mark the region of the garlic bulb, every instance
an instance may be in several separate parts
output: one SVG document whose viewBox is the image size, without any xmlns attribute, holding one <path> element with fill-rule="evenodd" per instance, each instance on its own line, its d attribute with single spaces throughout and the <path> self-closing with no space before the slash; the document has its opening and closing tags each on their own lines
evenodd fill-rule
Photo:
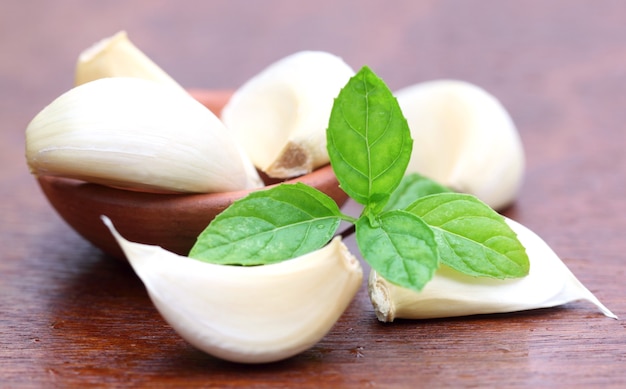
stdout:
<svg viewBox="0 0 626 389">
<path fill-rule="evenodd" d="M 541 308 L 553 307 L 577 300 L 586 300 L 597 306 L 604 315 L 613 318 L 618 318 L 600 302 L 571 272 L 550 247 L 536 234 L 524 226 L 510 219 L 505 219 L 509 226 L 516 232 L 521 243 L 525 246 L 530 262 L 530 273 L 524 278 L 504 280 L 485 278 L 477 278 L 465 275 L 443 266 L 436 272 L 434 277 L 419 293 L 393 285 L 373 271 L 369 274 L 369 294 L 379 321 L 390 322 L 397 318 L 410 319 L 422 319 L 520 311 Z"/>
<path fill-rule="evenodd" d="M 297 354 L 311 347 L 325 336 L 353 299 L 362 282 L 362 270 L 358 261 L 337 237 L 324 248 L 296 258 L 275 264 L 251 267 L 216 265 L 177 255 L 159 247 L 129 242 L 116 231 L 108 218 L 102 217 L 122 248 L 133 268 L 143 282 L 154 304 L 166 321 L 188 342 L 211 355 L 230 361 L 248 363 L 263 363 L 281 360 Z"/>
<path fill-rule="evenodd" d="M 183 89 L 171 76 L 164 71 L 130 41 L 125 31 L 121 31 L 116 34 L 101 40 L 82 52 L 77 61 L 75 73 L 75 85 L 79 85 L 102 78 L 111 77 L 130 77 L 147 79 L 173 86 L 183 91 Z"/>
<path fill-rule="evenodd" d="M 457 191 L 475 195 L 494 209 L 502 209 L 513 201 L 521 184 L 524 168 L 524 154 L 520 137 L 510 116 L 498 100 L 481 88 L 466 82 L 450 80 L 438 80 L 418 84 L 399 90 L 395 94 L 409 125 L 414 141 L 412 155 L 407 172 L 417 172 Z"/>
<path fill-rule="evenodd" d="M 291 55 L 276 62 L 249 80 L 237 90 L 222 111 L 222 119 L 227 127 L 233 132 L 246 151 L 255 166 L 272 177 L 287 178 L 305 174 L 329 162 L 326 146 L 326 130 L 333 103 L 340 90 L 355 72 L 340 58 L 326 52 L 310 51 L 303 51 Z"/>
<path fill-rule="evenodd" d="M 237 146 L 219 119 L 206 108 L 187 94 L 172 92 L 172 88 L 156 82 L 142 79 L 121 77 L 100 79 L 76 87 L 63 94 L 46 107 L 31 121 L 26 130 L 26 157 L 31 172 L 36 175 L 55 175 L 108 185 L 141 190 L 183 192 L 222 192 L 261 187 L 262 183 L 257 174 L 246 168 Z"/>
</svg>

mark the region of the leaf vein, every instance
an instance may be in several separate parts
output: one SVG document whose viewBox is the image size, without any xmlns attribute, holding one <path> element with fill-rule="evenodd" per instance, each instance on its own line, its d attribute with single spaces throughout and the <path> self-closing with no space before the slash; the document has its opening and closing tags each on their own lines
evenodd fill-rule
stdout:
<svg viewBox="0 0 626 389">
<path fill-rule="evenodd" d="M 454 247 L 451 243 L 449 236 L 454 236 L 462 240 L 477 244 L 477 242 L 459 234 L 454 233 L 440 228 L 436 226 L 432 226 L 434 229 L 445 232 L 441 234 L 443 238 L 452 249 L 459 258 L 463 258 Z M 478 244 L 483 252 L 485 258 L 490 257 L 485 253 L 493 253 L 499 256 L 504 256 L 508 261 L 516 266 L 519 266 L 519 264 L 508 256 L 484 244 Z M 470 268 L 475 271 L 477 271 L 477 269 L 469 264 L 467 261 L 463 260 L 463 262 Z M 491 261 L 487 261 L 492 265 L 499 270 L 503 270 Z"/>
</svg>

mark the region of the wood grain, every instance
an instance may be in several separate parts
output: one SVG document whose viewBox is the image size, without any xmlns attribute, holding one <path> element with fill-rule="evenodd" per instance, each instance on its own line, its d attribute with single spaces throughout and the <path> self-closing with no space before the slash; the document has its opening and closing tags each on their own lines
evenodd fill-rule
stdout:
<svg viewBox="0 0 626 389">
<path fill-rule="evenodd" d="M 522 313 L 378 324 L 363 287 L 335 328 L 317 346 L 291 359 L 270 365 L 245 366 L 224 362 L 201 353 L 182 341 L 158 315 L 139 280 L 127 265 L 107 257 L 76 234 L 54 213 L 25 166 L 23 132 L 29 120 L 46 104 L 71 86 L 76 55 L 94 42 L 125 28 L 132 40 L 186 87 L 230 89 L 236 87 L 274 60 L 301 49 L 320 49 L 340 55 L 355 68 L 368 64 L 394 89 L 433 78 L 458 78 L 478 84 L 497 96 L 511 113 L 521 133 L 527 156 L 526 178 L 518 200 L 506 214 L 536 231 L 549 243 L 584 284 L 621 318 L 626 316 L 624 257 L 626 250 L 626 162 L 624 157 L 626 112 L 626 4 L 618 1 L 589 2 L 580 0 L 538 1 L 382 1 L 248 2 L 240 0 L 225 2 L 110 1 L 106 2 L 5 0 L 0 17 L 0 387 L 293 387 L 310 388 L 333 387 L 623 387 L 626 383 L 626 330 L 623 320 L 606 319 L 588 304 L 576 302 L 557 308 Z"/>
</svg>

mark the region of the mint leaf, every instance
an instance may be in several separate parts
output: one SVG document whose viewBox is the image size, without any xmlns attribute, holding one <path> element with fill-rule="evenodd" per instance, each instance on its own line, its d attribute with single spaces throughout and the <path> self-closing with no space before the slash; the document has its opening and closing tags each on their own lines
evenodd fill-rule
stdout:
<svg viewBox="0 0 626 389">
<path fill-rule="evenodd" d="M 391 195 L 389 201 L 384 210 L 404 209 L 416 200 L 422 197 L 433 194 L 451 192 L 451 190 L 435 181 L 417 173 L 412 173 L 405 176 L 396 190 Z"/>
<path fill-rule="evenodd" d="M 378 273 L 391 282 L 400 286 L 418 291 L 431 279 L 439 264 L 437 246 L 434 234 L 430 227 L 417 216 L 402 210 L 395 210 L 381 214 L 376 220 L 376 225 L 372 225 L 368 217 L 361 217 L 356 224 L 356 240 L 363 257 Z"/>
<path fill-rule="evenodd" d="M 367 67 L 363 67 L 347 84 L 340 92 L 334 103 L 327 131 L 327 146 L 332 166 L 342 189 L 352 198 L 374 214 L 380 212 L 388 200 L 390 194 L 399 184 L 404 174 L 411 155 L 412 141 L 409 128 L 396 100 L 384 82 Z"/>
<path fill-rule="evenodd" d="M 530 267 L 525 250 L 502 216 L 473 196 L 451 192 L 448 188 L 417 174 L 404 175 L 410 158 L 413 141 L 406 121 L 396 100 L 383 81 L 367 67 L 363 67 L 343 88 L 334 102 L 327 130 L 327 147 L 332 167 L 342 188 L 352 199 L 365 206 L 359 219 L 342 214 L 334 200 L 317 190 L 304 184 L 281 185 L 253 193 L 234 203 L 214 219 L 199 237 L 189 256 L 207 262 L 235 265 L 262 265 L 290 259 L 320 248 L 332 238 L 342 220 L 355 224 L 356 240 L 365 261 L 385 278 L 396 285 L 419 291 L 431 280 L 441 262 L 468 275 L 504 278 L 526 276 Z"/>
<path fill-rule="evenodd" d="M 331 239 L 338 227 L 341 220 L 341 213 L 336 203 L 324 193 L 304 184 L 283 184 L 267 190 L 253 192 L 246 197 L 237 201 L 217 216 L 199 236 L 189 255 L 193 258 L 219 264 L 258 265 L 273 263 L 296 257 L 320 248 Z"/>
<path fill-rule="evenodd" d="M 486 276 L 500 279 L 504 278 L 521 277 L 527 275 L 529 270 L 529 260 L 524 248 L 517 238 L 516 234 L 506 223 L 503 217 L 472 195 L 453 193 L 445 193 L 427 196 L 417 200 L 408 207 L 406 211 L 421 217 L 434 230 L 439 250 L 441 262 L 465 274 L 476 276 Z"/>
</svg>

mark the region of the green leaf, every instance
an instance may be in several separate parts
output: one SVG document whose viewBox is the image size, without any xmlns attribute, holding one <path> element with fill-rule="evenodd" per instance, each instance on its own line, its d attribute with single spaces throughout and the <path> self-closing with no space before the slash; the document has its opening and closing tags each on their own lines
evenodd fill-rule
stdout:
<svg viewBox="0 0 626 389">
<path fill-rule="evenodd" d="M 529 268 L 529 260 L 524 248 L 517 238 L 516 234 L 506 223 L 503 217 L 472 195 L 453 193 L 444 193 L 424 197 L 414 202 L 406 210 L 420 217 L 433 228 L 438 245 L 441 262 L 463 273 L 475 276 L 486 276 L 496 278 L 513 278 L 527 275 Z"/>
<path fill-rule="evenodd" d="M 363 67 L 347 84 L 340 92 L 334 103 L 327 131 L 327 146 L 332 166 L 342 188 L 351 198 L 377 213 L 381 211 L 388 200 L 390 194 L 399 184 L 404 174 L 411 155 L 412 141 L 409 128 L 396 100 L 384 82 L 367 67 Z"/>
<path fill-rule="evenodd" d="M 439 264 L 437 246 L 434 234 L 430 227 L 417 216 L 402 210 L 394 210 L 380 215 L 377 219 L 377 223 L 373 226 L 368 217 L 361 217 L 356 223 L 356 240 L 364 259 L 369 263 L 371 267 L 389 281 L 400 286 L 418 291 L 432 278 Z"/>
<path fill-rule="evenodd" d="M 412 173 L 405 176 L 396 190 L 391 195 L 389 201 L 384 210 L 404 209 L 416 200 L 422 197 L 433 194 L 451 192 L 453 191 L 435 181 L 417 173 Z"/>
<path fill-rule="evenodd" d="M 273 263 L 296 257 L 320 248 L 330 240 L 336 231 L 341 221 L 341 214 L 337 205 L 332 199 L 316 189 L 301 183 L 279 185 L 267 190 L 253 192 L 246 197 L 237 201 L 216 217 L 200 235 L 189 256 L 196 259 L 219 264 L 258 265 Z"/>
</svg>

